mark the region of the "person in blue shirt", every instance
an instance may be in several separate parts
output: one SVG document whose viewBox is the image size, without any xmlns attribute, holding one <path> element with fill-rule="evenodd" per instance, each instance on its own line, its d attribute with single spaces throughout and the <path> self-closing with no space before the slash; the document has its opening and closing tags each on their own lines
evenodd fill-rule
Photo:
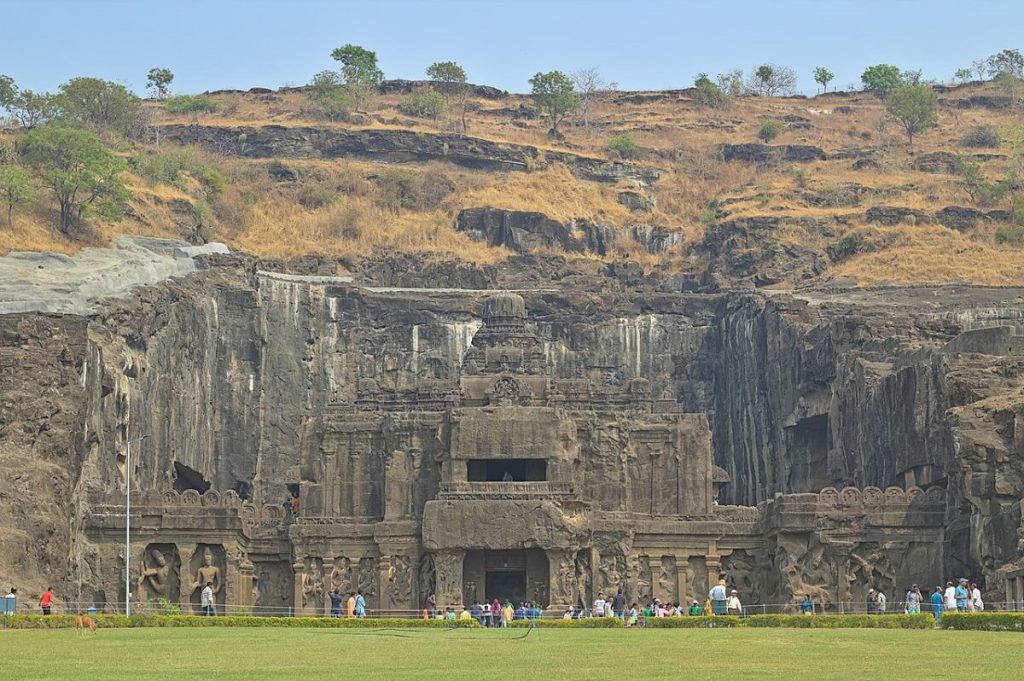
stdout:
<svg viewBox="0 0 1024 681">
<path fill-rule="evenodd" d="M 808 593 L 803 600 L 800 605 L 801 612 L 805 615 L 814 615 L 814 605 L 812 599 Z"/>
<path fill-rule="evenodd" d="M 366 613 L 366 603 L 364 597 L 360 589 L 357 593 L 355 604 L 355 614 L 357 618 L 364 618 Z"/>
<path fill-rule="evenodd" d="M 944 604 L 943 590 L 941 586 L 936 586 L 930 598 L 933 615 L 937 622 L 941 619 L 944 609 Z"/>
<path fill-rule="evenodd" d="M 955 590 L 955 598 L 958 612 L 966 612 L 968 609 L 968 601 L 970 594 L 967 586 L 967 582 L 966 578 L 961 578 Z"/>
</svg>

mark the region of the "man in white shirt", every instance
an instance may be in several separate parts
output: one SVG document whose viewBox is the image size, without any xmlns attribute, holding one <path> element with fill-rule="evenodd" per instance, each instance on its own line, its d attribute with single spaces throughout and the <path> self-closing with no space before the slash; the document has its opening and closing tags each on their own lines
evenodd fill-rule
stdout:
<svg viewBox="0 0 1024 681">
<path fill-rule="evenodd" d="M 886 609 L 886 596 L 880 589 L 876 591 L 876 612 L 880 614 L 885 613 Z"/>
<path fill-rule="evenodd" d="M 603 592 L 599 592 L 593 604 L 592 616 L 597 617 L 603 617 L 604 615 L 606 602 L 603 596 Z"/>
<path fill-rule="evenodd" d="M 946 588 L 944 592 L 944 607 L 947 612 L 957 612 L 956 589 L 951 581 L 947 581 Z"/>
<path fill-rule="evenodd" d="M 208 581 L 201 593 L 201 614 L 204 616 L 214 616 L 213 595 L 213 583 Z"/>
<path fill-rule="evenodd" d="M 975 612 L 981 612 L 985 609 L 980 590 L 976 583 L 971 583 L 971 596 L 970 601 Z"/>
</svg>

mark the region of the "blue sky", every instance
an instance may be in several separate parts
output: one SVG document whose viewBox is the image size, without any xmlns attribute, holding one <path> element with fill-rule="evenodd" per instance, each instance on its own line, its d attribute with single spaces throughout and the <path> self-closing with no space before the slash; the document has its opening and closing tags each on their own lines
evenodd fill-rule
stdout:
<svg viewBox="0 0 1024 681">
<path fill-rule="evenodd" d="M 126 0 L 116 1 L 0 0 L 0 15 L 5 25 L 0 38 L 0 73 L 12 76 L 21 87 L 49 91 L 72 76 L 87 75 L 122 82 L 141 93 L 149 67 L 164 66 L 175 72 L 174 92 L 303 84 L 318 71 L 337 65 L 328 56 L 333 47 L 352 42 L 376 51 L 387 78 L 421 78 L 425 67 L 435 61 L 452 59 L 464 65 L 472 81 L 519 92 L 528 90 L 527 79 L 538 71 L 594 67 L 622 89 L 663 89 L 689 86 L 697 72 L 717 73 L 767 62 L 791 66 L 799 71 L 801 90 L 813 91 L 812 68 L 822 64 L 834 71 L 839 89 L 856 82 L 866 65 L 884 62 L 924 71 L 925 76 L 947 81 L 956 69 L 1007 47 L 1024 49 L 1024 2 L 1017 1 L 803 0 L 693 2 L 533 0 L 339 1 L 202 0 Z"/>
</svg>

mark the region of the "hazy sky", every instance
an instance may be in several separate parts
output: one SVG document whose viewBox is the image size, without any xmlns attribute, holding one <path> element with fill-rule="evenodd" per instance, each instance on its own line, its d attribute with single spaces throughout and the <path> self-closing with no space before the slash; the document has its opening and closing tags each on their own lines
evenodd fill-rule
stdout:
<svg viewBox="0 0 1024 681">
<path fill-rule="evenodd" d="M 438 0 L 434 1 L 198 0 L 0 0 L 0 73 L 12 76 L 21 87 L 49 91 L 72 76 L 89 75 L 122 82 L 141 93 L 149 67 L 169 67 L 177 76 L 171 90 L 181 93 L 224 88 L 275 87 L 305 83 L 318 71 L 336 66 L 329 55 L 333 48 L 350 42 L 375 50 L 388 78 L 423 78 L 423 69 L 434 61 L 455 60 L 465 67 L 471 81 L 520 92 L 528 90 L 527 79 L 538 71 L 595 67 L 623 90 L 689 87 L 698 71 L 712 74 L 772 62 L 797 68 L 803 91 L 813 91 L 812 68 L 822 64 L 834 71 L 839 89 L 856 82 L 866 65 L 884 62 L 924 71 L 925 76 L 947 81 L 956 69 L 1007 47 L 1024 49 L 1024 5 L 1022 1 L 799 0 L 675 2 L 591 0 Z"/>
</svg>

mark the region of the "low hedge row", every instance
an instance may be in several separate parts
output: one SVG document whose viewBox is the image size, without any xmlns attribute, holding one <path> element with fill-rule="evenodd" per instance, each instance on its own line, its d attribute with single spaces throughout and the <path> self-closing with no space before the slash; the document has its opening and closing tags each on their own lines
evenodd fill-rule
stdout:
<svg viewBox="0 0 1024 681">
<path fill-rule="evenodd" d="M 869 615 L 865 614 L 831 615 L 824 614 L 811 616 L 803 615 L 780 615 L 753 615 L 744 620 L 746 626 L 765 628 L 823 628 L 827 629 L 844 628 L 916 629 L 933 629 L 935 625 L 934 617 L 930 614 L 902 615 Z"/>
<path fill-rule="evenodd" d="M 580 628 L 621 628 L 626 625 L 621 619 L 614 617 L 595 617 L 572 620 L 556 619 L 539 619 L 532 622 L 525 620 L 515 620 L 509 625 L 515 628 L 526 628 L 532 625 L 544 628 L 565 628 L 569 629 Z"/>
<path fill-rule="evenodd" d="M 991 612 L 969 613 L 949 612 L 943 614 L 940 621 L 941 629 L 958 630 L 1005 631 L 1024 631 L 1024 612 Z"/>
<path fill-rule="evenodd" d="M 473 628 L 481 626 L 474 620 L 459 620 L 451 621 L 439 619 L 403 618 L 353 619 L 345 618 L 305 617 L 221 616 L 208 617 L 187 615 L 171 615 L 139 614 L 130 616 L 107 614 L 98 614 L 93 617 L 99 628 L 164 627 L 216 627 L 223 626 L 246 627 L 295 627 L 328 628 Z M 74 628 L 76 615 L 13 615 L 7 625 L 13 629 L 45 629 Z"/>
<path fill-rule="evenodd" d="M 716 616 L 712 617 L 700 616 L 684 616 L 680 617 L 651 617 L 646 619 L 646 627 L 653 628 L 732 628 L 745 626 L 745 620 L 737 616 Z"/>
</svg>

